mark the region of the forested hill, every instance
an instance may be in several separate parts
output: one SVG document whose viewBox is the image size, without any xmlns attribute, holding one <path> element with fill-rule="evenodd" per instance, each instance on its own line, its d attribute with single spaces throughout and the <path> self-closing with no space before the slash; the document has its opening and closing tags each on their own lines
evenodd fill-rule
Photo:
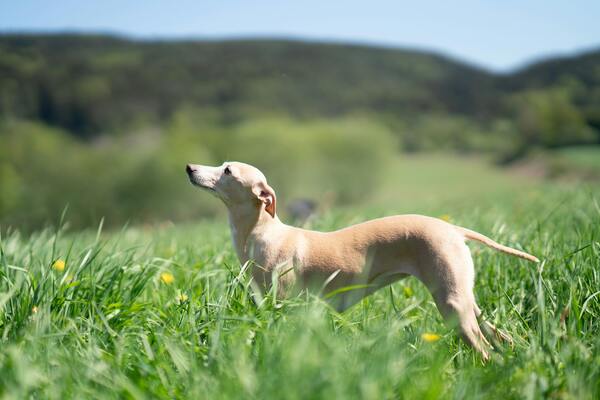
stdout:
<svg viewBox="0 0 600 400">
<path fill-rule="evenodd" d="M 226 120 L 234 121 L 248 115 L 267 114 L 284 114 L 301 118 L 343 115 L 356 112 L 374 114 L 386 118 L 410 118 L 418 114 L 457 115 L 481 122 L 506 117 L 518 118 L 514 111 L 524 104 L 538 104 L 536 113 L 556 114 L 555 108 L 567 109 L 567 124 L 598 128 L 600 119 L 600 51 L 571 58 L 545 61 L 509 75 L 497 75 L 433 53 L 361 46 L 276 40 L 188 41 L 136 41 L 106 36 L 78 35 L 1 35 L 0 40 L 0 115 L 41 121 L 84 137 L 117 131 L 137 123 L 162 123 L 183 105 L 218 110 Z M 589 131 L 574 137 L 592 138 Z"/>
<path fill-rule="evenodd" d="M 564 97 L 569 97 L 564 101 L 569 101 L 581 114 L 588 124 L 598 130 L 600 129 L 600 47 L 593 51 L 589 51 L 575 56 L 550 58 L 528 66 L 508 76 L 498 79 L 506 93 L 521 93 L 525 91 L 535 91 L 542 95 L 554 91 L 561 91 Z"/>
</svg>

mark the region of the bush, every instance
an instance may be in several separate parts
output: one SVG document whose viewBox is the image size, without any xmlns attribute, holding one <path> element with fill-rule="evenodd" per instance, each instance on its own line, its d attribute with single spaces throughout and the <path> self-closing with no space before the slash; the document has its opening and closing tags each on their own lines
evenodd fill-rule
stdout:
<svg viewBox="0 0 600 400">
<path fill-rule="evenodd" d="M 232 137 L 230 158 L 250 163 L 264 171 L 269 180 L 282 198 L 307 197 L 318 198 L 330 191 L 340 203 L 349 203 L 366 199 L 378 184 L 390 161 L 396 153 L 397 145 L 390 131 L 381 125 L 362 118 L 356 117 L 332 120 L 319 120 L 308 122 L 299 122 L 276 118 L 255 120 L 241 125 L 236 129 Z"/>
<path fill-rule="evenodd" d="M 210 196 L 199 194 L 187 181 L 184 171 L 185 163 L 192 162 L 214 165 L 230 159 L 251 163 L 262 169 L 280 197 L 280 204 L 295 197 L 319 198 L 330 191 L 341 204 L 366 199 L 377 185 L 397 147 L 389 130 L 364 118 L 347 118 L 334 120 L 300 121 L 274 117 L 251 120 L 238 124 L 224 125 L 212 113 L 186 108 L 175 114 L 163 133 L 157 130 L 123 135 L 113 135 L 91 143 L 83 143 L 61 131 L 37 124 L 21 122 L 4 122 L 0 127 L 0 224 L 16 226 L 22 229 L 35 228 L 45 223 L 54 222 L 65 206 L 69 205 L 69 221 L 77 227 L 95 225 L 104 216 L 108 225 L 121 225 L 125 222 L 148 222 L 168 220 L 187 220 L 204 216 L 212 216 L 225 210 Z"/>
</svg>

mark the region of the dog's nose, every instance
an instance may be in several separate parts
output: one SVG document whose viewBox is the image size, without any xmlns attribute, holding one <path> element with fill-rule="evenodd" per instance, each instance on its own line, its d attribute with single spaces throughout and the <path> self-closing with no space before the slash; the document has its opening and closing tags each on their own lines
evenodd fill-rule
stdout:
<svg viewBox="0 0 600 400">
<path fill-rule="evenodd" d="M 195 172 L 195 170 L 192 166 L 191 164 L 187 164 L 186 167 L 186 172 L 189 174 L 193 174 L 191 173 Z"/>
</svg>

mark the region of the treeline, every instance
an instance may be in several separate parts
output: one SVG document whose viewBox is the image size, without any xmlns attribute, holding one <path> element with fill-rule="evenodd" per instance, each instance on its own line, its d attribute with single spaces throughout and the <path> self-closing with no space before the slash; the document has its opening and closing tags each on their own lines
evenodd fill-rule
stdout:
<svg viewBox="0 0 600 400">
<path fill-rule="evenodd" d="M 421 146 L 419 126 L 423 116 L 468 120 L 484 132 L 499 124 L 505 129 L 514 130 L 523 138 L 519 148 L 536 145 L 551 146 L 599 141 L 600 113 L 600 51 L 576 57 L 544 61 L 509 75 L 498 75 L 430 53 L 359 46 L 281 41 L 135 41 L 103 36 L 51 35 L 0 35 L 0 116 L 40 121 L 61 128 L 79 137 L 88 138 L 128 131 L 137 127 L 167 123 L 182 106 L 218 110 L 224 125 L 235 123 L 260 115 L 283 115 L 299 119 L 324 118 L 360 113 L 390 124 L 406 124 L 409 128 L 401 139 L 409 150 L 419 150 Z"/>
</svg>

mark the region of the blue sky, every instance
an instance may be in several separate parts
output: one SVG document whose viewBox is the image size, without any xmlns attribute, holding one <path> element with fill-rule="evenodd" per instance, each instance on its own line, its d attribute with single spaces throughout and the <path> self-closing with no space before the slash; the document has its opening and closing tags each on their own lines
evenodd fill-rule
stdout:
<svg viewBox="0 0 600 400">
<path fill-rule="evenodd" d="M 97 1 L 75 0 L 5 0 L 0 3 L 0 31 L 63 31 L 108 32 L 144 38 L 171 38 L 286 37 L 367 43 L 434 50 L 494 70 L 506 71 L 536 59 L 556 54 L 569 54 L 583 50 L 600 47 L 600 0 L 529 1 L 505 0 L 474 0 L 438 1 L 328 0 L 278 1 L 274 0 L 160 1 L 149 0 L 143 1 L 111 0 Z"/>
</svg>

